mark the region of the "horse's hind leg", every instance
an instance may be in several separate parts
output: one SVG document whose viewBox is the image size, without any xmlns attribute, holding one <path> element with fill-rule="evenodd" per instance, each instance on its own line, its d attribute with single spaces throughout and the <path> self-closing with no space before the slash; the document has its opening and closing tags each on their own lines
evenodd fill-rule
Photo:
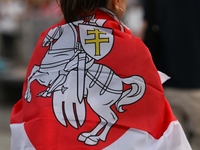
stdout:
<svg viewBox="0 0 200 150">
<path fill-rule="evenodd" d="M 108 116 L 104 116 L 104 120 L 108 120 L 106 121 L 106 125 L 102 132 L 98 135 L 88 137 L 85 142 L 86 144 L 90 145 L 94 145 L 98 144 L 98 142 L 99 140 L 106 141 L 106 137 L 107 137 L 109 131 L 113 125 L 117 122 L 118 118 L 115 113 L 111 110 L 109 114 L 106 115 Z"/>
<path fill-rule="evenodd" d="M 85 140 L 85 144 L 90 145 L 94 145 L 98 144 L 99 140 L 106 141 L 106 138 L 111 127 L 117 122 L 118 118 L 116 114 L 111 110 L 109 106 L 108 106 L 101 108 L 101 112 L 98 112 L 99 117 L 100 115 L 101 122 L 90 132 L 88 133 L 90 134 L 82 133 L 83 135 L 87 135 Z M 97 134 L 99 133 L 102 128 L 103 130 L 98 136 Z"/>
<path fill-rule="evenodd" d="M 111 110 L 110 114 L 108 116 L 110 115 L 111 116 L 107 118 L 106 116 L 105 119 L 107 119 L 107 123 L 104 129 L 98 137 L 100 138 L 98 139 L 102 139 L 100 140 L 105 141 L 109 131 L 114 124 L 118 121 L 118 118 L 116 114 Z M 112 117 L 111 119 L 109 118 Z"/>
<path fill-rule="evenodd" d="M 100 122 L 99 123 L 92 131 L 88 132 L 84 132 L 79 135 L 78 140 L 82 142 L 84 142 L 88 137 L 96 135 L 107 123 L 104 119 L 100 117 Z"/>
</svg>

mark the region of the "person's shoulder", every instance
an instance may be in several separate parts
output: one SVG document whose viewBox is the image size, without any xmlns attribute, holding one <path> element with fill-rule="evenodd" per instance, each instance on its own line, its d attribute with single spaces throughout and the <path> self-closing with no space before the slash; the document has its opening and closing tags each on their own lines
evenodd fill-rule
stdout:
<svg viewBox="0 0 200 150">
<path fill-rule="evenodd" d="M 148 47 L 144 44 L 144 43 L 140 37 L 136 37 L 134 35 L 132 39 L 137 43 L 137 46 L 141 48 L 141 47 L 146 48 Z"/>
<path fill-rule="evenodd" d="M 46 36 L 46 35 L 50 30 L 59 26 L 61 26 L 65 24 L 66 24 L 64 19 L 61 20 L 61 21 L 53 25 L 42 32 L 40 37 Z"/>
<path fill-rule="evenodd" d="M 141 55 L 146 54 L 150 55 L 150 53 L 149 49 L 144 43 L 140 37 L 138 37 L 132 36 L 131 39 L 131 44 L 135 51 L 135 53 Z"/>
<path fill-rule="evenodd" d="M 133 45 L 137 45 L 135 46 L 142 48 L 140 47 L 148 48 L 146 46 L 140 37 L 137 37 L 132 35 L 131 38 L 131 42 L 135 44 Z"/>
</svg>

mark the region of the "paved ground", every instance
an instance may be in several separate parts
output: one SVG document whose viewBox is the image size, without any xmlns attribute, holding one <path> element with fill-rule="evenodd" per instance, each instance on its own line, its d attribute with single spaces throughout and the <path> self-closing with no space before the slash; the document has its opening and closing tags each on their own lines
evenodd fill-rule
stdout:
<svg viewBox="0 0 200 150">
<path fill-rule="evenodd" d="M 10 139 L 11 135 L 9 126 L 10 118 L 10 117 L 12 106 L 2 106 L 0 103 L 0 150 L 9 150 L 10 148 Z"/>
</svg>

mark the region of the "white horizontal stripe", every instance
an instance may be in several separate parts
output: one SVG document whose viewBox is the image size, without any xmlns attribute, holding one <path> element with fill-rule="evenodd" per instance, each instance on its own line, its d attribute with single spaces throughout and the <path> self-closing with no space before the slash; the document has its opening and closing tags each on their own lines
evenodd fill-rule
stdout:
<svg viewBox="0 0 200 150">
<path fill-rule="evenodd" d="M 180 124 L 178 121 L 175 121 L 170 124 L 168 128 L 160 138 L 161 139 L 156 139 L 154 138 L 148 133 L 144 131 L 136 129 L 131 128 L 115 142 L 109 146 L 103 149 L 104 150 L 192 150 L 187 140 Z M 35 149 L 28 138 L 28 137 L 24 129 L 24 123 L 20 124 L 10 124 L 12 136 L 11 139 L 11 150 L 35 150 Z"/>
<path fill-rule="evenodd" d="M 25 131 L 24 127 L 24 123 L 20 123 L 22 124 L 12 124 L 10 125 L 11 131 L 11 146 L 10 150 L 36 150 L 33 146 L 28 137 Z"/>
<path fill-rule="evenodd" d="M 192 150 L 188 142 L 180 124 L 178 121 L 175 121 L 171 123 L 168 128 L 164 133 L 158 140 L 154 138 L 148 133 L 144 131 L 131 128 L 123 135 L 116 141 L 112 144 L 106 148 L 102 149 L 105 150 Z"/>
</svg>

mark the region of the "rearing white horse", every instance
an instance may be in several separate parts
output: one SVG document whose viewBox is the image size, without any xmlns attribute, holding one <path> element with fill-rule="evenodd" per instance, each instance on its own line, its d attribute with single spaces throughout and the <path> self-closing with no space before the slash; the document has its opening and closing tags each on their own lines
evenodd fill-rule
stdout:
<svg viewBox="0 0 200 150">
<path fill-rule="evenodd" d="M 144 79 L 140 76 L 134 75 L 127 78 L 121 78 L 111 69 L 104 65 L 100 64 L 94 63 L 94 59 L 87 55 L 82 48 L 82 46 L 77 41 L 77 32 L 75 26 L 70 23 L 65 25 L 51 29 L 46 36 L 43 42 L 42 47 L 49 47 L 49 48 L 42 61 L 40 66 L 35 65 L 32 70 L 28 78 L 27 90 L 26 90 L 24 98 L 29 102 L 31 102 L 31 84 L 35 79 L 40 84 L 48 87 L 47 90 L 41 92 L 37 96 L 48 97 L 53 93 L 53 101 L 52 103 L 55 116 L 62 125 L 67 127 L 67 123 L 78 130 L 78 124 L 80 127 L 84 125 L 86 118 L 85 98 L 90 107 L 99 117 L 100 121 L 92 131 L 83 132 L 78 136 L 78 140 L 88 145 L 94 145 L 98 144 L 99 140 L 105 141 L 110 129 L 118 120 L 118 115 L 110 108 L 113 104 L 118 112 L 124 112 L 123 106 L 133 104 L 142 98 L 145 92 L 146 87 Z M 124 91 L 123 84 L 131 85 L 130 89 Z M 78 80 L 81 76 L 85 79 Z M 98 20 L 94 21 L 94 17 L 92 22 L 98 22 Z M 99 20 L 101 23 L 106 21 Z M 79 87 L 81 81 L 81 89 Z M 84 64 L 79 62 L 84 61 Z M 103 31 L 98 33 L 104 33 Z M 83 97 L 79 96 L 83 94 Z"/>
<path fill-rule="evenodd" d="M 46 86 L 52 85 L 55 80 L 63 71 L 66 65 L 74 58 L 76 54 L 77 34 L 74 34 L 76 31 L 75 27 L 71 24 L 67 24 L 67 25 L 57 27 L 50 30 L 46 36 L 42 44 L 43 47 L 49 47 L 49 49 L 46 53 L 40 65 L 36 65 L 33 67 L 28 79 L 27 89 L 25 93 L 24 99 L 27 99 L 28 102 L 30 102 L 32 97 L 31 94 L 31 83 L 35 80 L 37 80 L 39 84 Z M 48 92 L 44 93 L 44 92 L 39 94 L 39 96 L 50 96 L 52 92 L 46 93 Z M 67 43 L 65 42 L 68 41 Z"/>
</svg>

